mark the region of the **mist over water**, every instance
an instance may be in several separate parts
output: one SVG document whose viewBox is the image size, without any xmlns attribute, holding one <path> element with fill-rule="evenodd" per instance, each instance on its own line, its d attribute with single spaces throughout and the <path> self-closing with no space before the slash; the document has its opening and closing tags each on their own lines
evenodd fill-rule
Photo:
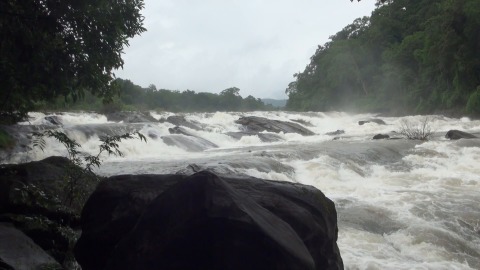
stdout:
<svg viewBox="0 0 480 270">
<path fill-rule="evenodd" d="M 317 113 L 264 112 L 230 113 L 208 113 L 185 114 L 186 119 L 200 126 L 200 131 L 184 127 L 192 136 L 169 134 L 174 125 L 168 122 L 128 124 L 109 122 L 105 116 L 91 113 L 65 113 L 56 115 L 63 125 L 59 128 L 81 144 L 83 150 L 92 154 L 96 152 L 102 135 L 120 134 L 137 129 L 147 137 L 147 143 L 139 140 L 130 140 L 120 143 L 124 157 L 103 157 L 104 164 L 96 172 L 102 175 L 153 173 L 190 173 L 203 169 L 209 169 L 221 174 L 247 175 L 266 179 L 295 182 L 315 186 L 336 203 L 339 223 L 339 245 L 346 269 L 480 269 L 480 139 L 449 141 L 443 137 L 449 129 L 459 129 L 476 135 L 480 135 L 480 122 L 466 118 L 456 119 L 435 115 L 429 117 L 429 125 L 435 133 L 429 142 L 407 140 L 397 133 L 403 120 L 415 124 L 423 120 L 424 116 L 392 117 L 380 117 L 387 125 L 381 125 L 371 122 L 360 126 L 357 122 L 379 117 L 369 114 L 352 115 L 338 112 Z M 277 141 L 267 142 L 257 135 L 247 136 L 237 139 L 227 133 L 241 131 L 243 127 L 235 122 L 240 116 L 259 116 L 275 120 L 296 122 L 316 133 L 313 137 L 290 133 L 273 134 L 265 132 L 261 135 L 276 135 Z M 47 148 L 43 151 L 27 145 L 24 150 L 7 157 L 6 162 L 15 163 L 41 159 L 51 155 L 66 155 L 65 149 L 52 139 L 47 138 Z M 26 133 L 53 127 L 41 113 L 33 113 L 30 122 L 22 123 L 16 130 L 19 137 L 28 138 Z M 400 138 L 392 140 L 372 140 L 373 135 L 381 133 Z M 154 118 L 159 119 L 174 115 L 173 113 L 151 113 Z M 325 135 L 343 129 L 343 135 Z"/>
</svg>

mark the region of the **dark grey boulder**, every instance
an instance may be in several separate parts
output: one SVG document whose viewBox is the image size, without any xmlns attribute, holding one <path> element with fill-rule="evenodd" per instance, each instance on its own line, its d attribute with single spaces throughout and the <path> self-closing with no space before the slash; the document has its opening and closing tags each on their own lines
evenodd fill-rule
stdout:
<svg viewBox="0 0 480 270">
<path fill-rule="evenodd" d="M 159 122 L 147 112 L 129 111 L 122 111 L 120 112 L 115 112 L 106 114 L 107 120 L 109 121 L 118 122 L 123 121 L 123 123 L 134 123 L 155 122 Z"/>
<path fill-rule="evenodd" d="M 59 117 L 55 115 L 51 115 L 49 116 L 45 116 L 44 118 L 49 124 L 61 126 L 62 124 L 62 123 Z"/>
<path fill-rule="evenodd" d="M 466 139 L 477 138 L 475 135 L 465 132 L 458 130 L 450 130 L 446 133 L 445 137 L 451 140 Z"/>
<path fill-rule="evenodd" d="M 177 126 L 182 126 L 190 128 L 196 130 L 201 130 L 202 128 L 200 124 L 192 121 L 188 121 L 184 116 L 180 115 L 172 115 L 174 116 L 169 116 L 165 121 L 173 124 Z"/>
<path fill-rule="evenodd" d="M 373 136 L 374 141 L 375 140 L 384 139 L 388 139 L 391 137 L 387 134 L 377 134 Z"/>
<path fill-rule="evenodd" d="M 195 135 L 189 132 L 185 129 L 181 127 L 177 126 L 173 128 L 169 128 L 169 132 L 173 135 L 167 135 L 161 137 L 164 142 L 168 145 L 172 146 L 176 146 L 185 150 L 190 151 L 201 151 L 212 148 L 216 148 L 219 146 L 214 143 L 201 137 Z"/>
<path fill-rule="evenodd" d="M 270 133 L 265 133 L 245 132 L 227 132 L 225 134 L 234 138 L 238 140 L 245 136 L 251 136 L 255 135 L 259 137 L 262 142 L 270 142 L 281 141 L 284 139 L 278 135 Z"/>
<path fill-rule="evenodd" d="M 266 118 L 254 116 L 250 116 L 246 117 L 242 117 L 234 122 L 243 125 L 247 131 L 252 132 L 260 132 L 265 131 L 277 133 L 281 132 L 288 133 L 297 133 L 306 136 L 310 135 L 314 135 L 315 133 L 305 128 L 299 124 L 295 123 L 277 120 L 271 120 Z"/>
<path fill-rule="evenodd" d="M 82 216 L 82 234 L 76 246 L 76 258 L 84 270 L 99 269 L 305 269 L 343 269 L 343 263 L 336 243 L 338 231 L 335 205 L 318 190 L 310 186 L 284 182 L 269 181 L 252 178 L 242 178 L 220 177 L 210 172 L 203 171 L 188 177 L 180 175 L 157 175 L 117 176 L 102 182 L 86 204 Z"/>
<path fill-rule="evenodd" d="M 343 130 L 337 130 L 333 132 L 329 132 L 325 134 L 327 135 L 331 135 L 332 136 L 344 134 L 346 132 Z"/>
<path fill-rule="evenodd" d="M 359 121 L 358 123 L 359 125 L 363 125 L 367 123 L 375 123 L 379 125 L 386 125 L 386 123 L 381 119 L 369 119 L 367 120 Z"/>
<path fill-rule="evenodd" d="M 85 201 L 79 198 L 71 204 L 64 202 L 65 177 L 76 168 L 67 158 L 59 157 L 50 157 L 43 160 L 21 164 L 7 165 L 0 166 L 0 222 L 7 222 L 12 224 L 35 242 L 39 246 L 64 266 L 71 263 L 73 244 L 76 240 L 74 229 L 79 227 L 80 210 Z M 93 192 L 96 182 L 92 183 L 81 178 L 78 192 L 86 194 Z"/>
<path fill-rule="evenodd" d="M 60 264 L 53 258 L 45 252 L 42 248 L 35 244 L 33 240 L 28 237 L 22 232 L 14 227 L 12 224 L 0 222 L 0 263 L 0 269 L 30 270 L 33 269 L 61 269 Z"/>
<path fill-rule="evenodd" d="M 188 136 L 196 136 L 194 135 L 186 130 L 186 129 L 179 126 L 174 126 L 176 127 L 170 128 L 168 129 L 170 134 L 180 134 Z"/>
</svg>

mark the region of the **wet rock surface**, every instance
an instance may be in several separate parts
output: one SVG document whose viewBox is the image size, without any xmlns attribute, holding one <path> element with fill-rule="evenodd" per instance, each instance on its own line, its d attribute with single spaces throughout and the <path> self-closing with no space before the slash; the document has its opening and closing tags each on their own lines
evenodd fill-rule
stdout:
<svg viewBox="0 0 480 270">
<path fill-rule="evenodd" d="M 135 123 L 152 122 L 156 122 L 158 121 L 147 112 L 129 111 L 121 111 L 123 112 L 118 112 L 110 113 L 106 114 L 107 120 L 109 121 L 118 122 L 123 121 L 123 123 Z"/>
<path fill-rule="evenodd" d="M 469 133 L 458 130 L 450 130 L 446 133 L 445 138 L 452 140 L 464 139 L 479 138 L 474 135 Z"/>
<path fill-rule="evenodd" d="M 276 120 L 271 120 L 266 118 L 254 116 L 249 116 L 247 117 L 242 117 L 235 121 L 235 123 L 243 125 L 247 131 L 252 132 L 260 132 L 265 131 L 277 133 L 281 132 L 288 133 L 297 133 L 306 136 L 315 134 L 311 131 L 305 128 L 299 124 L 291 122 Z"/>
<path fill-rule="evenodd" d="M 169 116 L 165 121 L 173 124 L 177 126 L 182 126 L 190 128 L 196 130 L 201 130 L 202 128 L 200 124 L 192 121 L 187 120 L 184 115 L 171 115 L 173 116 Z"/>
<path fill-rule="evenodd" d="M 97 269 L 344 269 L 336 242 L 338 229 L 334 204 L 318 190 L 310 186 L 248 178 L 221 177 L 210 172 L 202 171 L 191 176 L 175 175 L 129 175 L 112 177 L 100 184 L 87 203 L 82 214 L 82 235 L 76 246 L 76 257 L 84 270 Z"/>
</svg>

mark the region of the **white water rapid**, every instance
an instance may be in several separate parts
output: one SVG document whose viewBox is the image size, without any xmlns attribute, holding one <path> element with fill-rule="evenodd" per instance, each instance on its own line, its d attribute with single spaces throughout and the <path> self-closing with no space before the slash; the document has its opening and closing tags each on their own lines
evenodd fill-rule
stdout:
<svg viewBox="0 0 480 270">
<path fill-rule="evenodd" d="M 147 137 L 147 141 L 128 140 L 119 144 L 124 157 L 103 156 L 103 164 L 97 171 L 102 175 L 153 173 L 189 173 L 203 169 L 210 169 L 220 173 L 247 175 L 267 179 L 297 182 L 317 187 L 336 203 L 339 223 L 339 246 L 346 269 L 480 269 L 480 139 L 447 140 L 444 136 L 448 130 L 458 129 L 480 137 L 480 121 L 466 118 L 456 119 L 435 115 L 428 118 L 428 126 L 435 132 L 429 142 L 408 140 L 396 133 L 406 120 L 414 126 L 423 120 L 425 116 L 391 117 L 378 117 L 369 114 L 357 115 L 336 112 L 322 113 L 256 112 L 240 113 L 206 113 L 184 114 L 186 120 L 197 125 L 200 129 L 182 127 L 192 135 L 170 134 L 169 129 L 176 125 L 166 122 L 157 122 L 128 124 L 109 122 L 105 116 L 91 113 L 64 113 L 56 115 L 62 126 L 53 126 L 42 113 L 33 113 L 30 121 L 17 126 L 15 131 L 25 144 L 24 149 L 5 158 L 4 162 L 15 163 L 41 159 L 51 155 L 66 155 L 65 148 L 53 139 L 47 139 L 47 148 L 43 151 L 28 144 L 28 132 L 49 128 L 59 128 L 82 145 L 83 150 L 92 154 L 98 152 L 99 136 L 138 130 Z M 277 134 L 262 132 L 266 136 L 272 135 L 276 140 L 267 143 L 258 135 L 244 136 L 239 139 L 227 134 L 241 131 L 243 127 L 234 122 L 242 116 L 259 116 L 274 120 L 297 122 L 317 134 L 312 136 L 303 136 L 295 133 Z M 379 133 L 401 138 L 388 140 L 372 140 L 372 136 Z M 383 126 L 373 122 L 359 125 L 357 121 L 380 118 L 387 124 Z M 173 113 L 150 113 L 154 118 L 159 119 L 174 115 Z M 343 129 L 343 135 L 325 135 Z"/>
</svg>

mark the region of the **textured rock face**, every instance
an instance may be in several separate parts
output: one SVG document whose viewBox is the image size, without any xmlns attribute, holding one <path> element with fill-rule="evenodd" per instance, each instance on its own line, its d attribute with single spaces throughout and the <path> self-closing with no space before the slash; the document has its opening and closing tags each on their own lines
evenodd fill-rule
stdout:
<svg viewBox="0 0 480 270">
<path fill-rule="evenodd" d="M 373 140 L 388 139 L 390 138 L 390 136 L 386 134 L 377 134 L 373 136 Z"/>
<path fill-rule="evenodd" d="M 42 269 L 46 269 L 47 266 L 52 267 L 50 269 L 59 269 L 61 265 L 57 262 L 41 248 L 23 233 L 15 228 L 12 224 L 0 222 L 0 261 L 4 264 L 0 263 L 0 269 L 14 269 L 19 270 Z"/>
<path fill-rule="evenodd" d="M 344 269 L 336 242 L 338 229 L 334 204 L 318 190 L 312 187 L 284 182 L 267 181 L 251 178 L 243 179 L 220 177 L 210 172 L 204 171 L 190 176 L 170 175 L 119 176 L 108 179 L 99 186 L 87 203 L 82 214 L 82 235 L 76 246 L 76 258 L 84 270 L 95 269 Z"/>
<path fill-rule="evenodd" d="M 117 112 L 106 114 L 107 120 L 110 121 L 118 122 L 122 121 L 125 123 L 133 123 L 154 122 L 159 122 L 147 112 L 143 113 L 144 112 L 134 112 L 124 111 L 122 112 Z"/>
<path fill-rule="evenodd" d="M 182 126 L 190 128 L 196 130 L 201 130 L 202 128 L 200 124 L 198 123 L 192 122 L 187 120 L 184 116 L 180 115 L 172 115 L 174 116 L 169 116 L 165 121 L 173 124 L 177 126 Z"/>
<path fill-rule="evenodd" d="M 358 123 L 359 125 L 363 125 L 369 123 L 375 123 L 379 125 L 386 125 L 386 123 L 381 119 L 370 119 L 368 120 L 359 121 Z"/>
<path fill-rule="evenodd" d="M 71 262 L 71 254 L 76 237 L 72 229 L 79 225 L 80 207 L 73 209 L 61 203 L 58 199 L 63 192 L 62 185 L 67 170 L 73 166 L 68 159 L 60 157 L 50 157 L 41 161 L 15 165 L 0 165 L 0 222 L 13 224 L 14 228 L 3 228 L 3 231 L 7 230 L 12 231 L 17 230 L 22 232 L 32 240 L 25 240 L 16 234 L 22 246 L 16 249 L 9 249 L 9 256 L 23 258 L 25 252 L 21 249 L 30 246 L 29 242 L 35 242 L 35 247 L 31 250 L 32 254 L 39 254 L 39 263 L 50 263 L 50 258 L 46 259 L 42 254 L 46 252 L 64 266 Z M 7 249 L 17 243 L 16 238 L 2 238 L 0 241 L 7 245 Z M 14 269 L 36 269 L 39 267 L 21 268 L 15 265 Z M 84 192 L 93 192 L 93 187 L 85 188 Z M 37 265 L 29 259 L 25 259 L 29 265 Z M 0 259 L 7 263 L 6 259 L 2 257 L 2 251 L 0 251 Z M 42 252 L 36 250 L 42 248 Z"/>
<path fill-rule="evenodd" d="M 266 133 L 246 132 L 227 132 L 225 134 L 234 138 L 238 140 L 245 136 L 250 136 L 254 135 L 258 136 L 261 141 L 264 142 L 272 142 L 284 140 L 279 135 L 270 133 Z"/>
<path fill-rule="evenodd" d="M 478 138 L 472 134 L 458 130 L 450 130 L 446 133 L 445 137 L 451 140 L 465 139 Z"/>
<path fill-rule="evenodd" d="M 290 122 L 275 120 L 271 120 L 266 118 L 253 116 L 249 116 L 247 117 L 242 117 L 235 122 L 235 123 L 243 125 L 247 130 L 253 132 L 260 132 L 265 131 L 279 133 L 279 132 L 290 133 L 298 133 L 305 136 L 309 135 L 313 135 L 315 133 L 303 127 L 299 124 Z"/>
</svg>

